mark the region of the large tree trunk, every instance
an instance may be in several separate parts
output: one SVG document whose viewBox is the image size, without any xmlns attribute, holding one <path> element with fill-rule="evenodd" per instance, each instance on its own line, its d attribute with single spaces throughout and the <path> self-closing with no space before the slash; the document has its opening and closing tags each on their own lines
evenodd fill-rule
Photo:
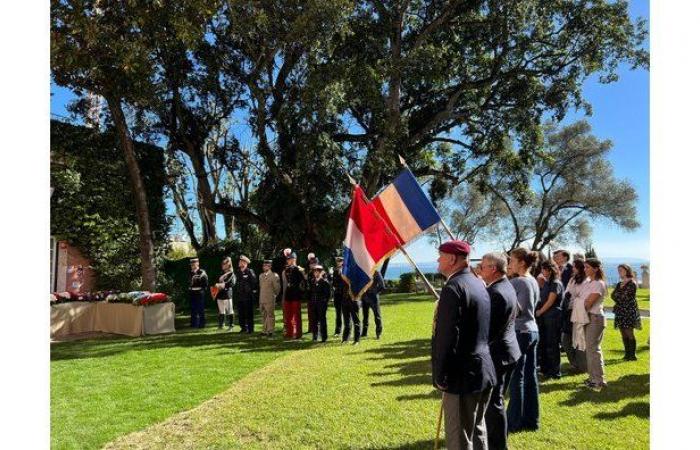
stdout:
<svg viewBox="0 0 700 450">
<path fill-rule="evenodd" d="M 127 165 L 136 213 L 139 232 L 141 261 L 142 290 L 154 291 L 156 282 L 155 254 L 150 223 L 148 203 L 144 185 L 134 148 L 121 105 L 121 99 L 110 96 L 105 96 L 112 118 L 117 129 L 119 138 Z"/>
</svg>

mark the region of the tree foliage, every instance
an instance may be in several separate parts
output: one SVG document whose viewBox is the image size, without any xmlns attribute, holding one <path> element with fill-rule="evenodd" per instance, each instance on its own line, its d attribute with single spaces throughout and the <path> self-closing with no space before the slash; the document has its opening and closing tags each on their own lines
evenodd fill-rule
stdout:
<svg viewBox="0 0 700 450">
<path fill-rule="evenodd" d="M 51 198 L 51 234 L 74 244 L 91 260 L 99 274 L 98 287 L 111 289 L 132 290 L 140 285 L 138 233 L 137 221 L 130 196 L 123 193 L 130 189 L 123 181 L 128 178 L 126 165 L 121 155 L 120 145 L 114 129 L 109 129 L 104 133 L 85 127 L 80 127 L 52 120 L 51 125 L 51 186 L 55 189 Z M 143 176 L 150 204 L 150 217 L 153 228 L 156 247 L 161 250 L 166 240 L 169 224 L 164 201 L 165 174 L 162 150 L 153 146 L 136 142 L 135 147 L 139 163 L 144 167 Z"/>
</svg>

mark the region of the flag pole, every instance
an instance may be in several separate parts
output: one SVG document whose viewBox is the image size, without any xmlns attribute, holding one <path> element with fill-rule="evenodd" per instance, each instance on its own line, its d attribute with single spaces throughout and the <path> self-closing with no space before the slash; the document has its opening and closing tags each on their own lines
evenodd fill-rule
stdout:
<svg viewBox="0 0 700 450">
<path fill-rule="evenodd" d="M 439 216 L 440 218 L 440 222 L 443 227 L 446 231 L 452 240 L 456 240 L 456 238 L 442 217 L 443 216 Z M 410 168 L 404 158 L 400 155 L 398 155 L 399 161 L 402 166 L 410 171 Z"/>
</svg>

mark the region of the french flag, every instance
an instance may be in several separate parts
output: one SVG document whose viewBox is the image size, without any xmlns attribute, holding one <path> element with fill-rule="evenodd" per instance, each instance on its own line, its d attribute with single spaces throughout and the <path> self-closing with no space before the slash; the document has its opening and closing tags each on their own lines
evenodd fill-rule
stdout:
<svg viewBox="0 0 700 450">
<path fill-rule="evenodd" d="M 348 284 L 353 298 L 358 299 L 370 287 L 373 275 L 379 266 L 399 248 L 400 244 L 371 202 L 367 200 L 360 186 L 355 185 L 344 245 L 344 261 L 342 269 L 342 277 Z"/>
<path fill-rule="evenodd" d="M 422 189 L 410 170 L 406 168 L 384 189 L 373 199 L 372 203 L 402 245 L 409 243 L 429 229 L 440 222 L 440 217 L 433 205 Z"/>
</svg>

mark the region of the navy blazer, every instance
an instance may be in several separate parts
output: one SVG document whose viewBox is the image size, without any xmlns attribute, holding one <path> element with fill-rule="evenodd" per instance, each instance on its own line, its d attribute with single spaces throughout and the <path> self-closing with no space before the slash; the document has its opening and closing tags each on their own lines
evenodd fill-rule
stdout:
<svg viewBox="0 0 700 450">
<path fill-rule="evenodd" d="M 514 325 L 518 310 L 518 306 L 516 292 L 509 280 L 505 277 L 494 282 L 487 288 L 491 301 L 491 313 L 489 339 L 490 351 L 494 365 L 505 366 L 517 362 L 521 355 L 521 352 L 518 344 Z"/>
<path fill-rule="evenodd" d="M 437 387 L 442 386 L 446 392 L 454 394 L 466 394 L 480 392 L 495 385 L 496 379 L 488 344 L 490 317 L 490 303 L 489 296 L 481 279 L 477 278 L 468 268 L 451 277 L 442 289 L 437 306 L 431 356 L 433 379 L 433 384 Z"/>
</svg>

